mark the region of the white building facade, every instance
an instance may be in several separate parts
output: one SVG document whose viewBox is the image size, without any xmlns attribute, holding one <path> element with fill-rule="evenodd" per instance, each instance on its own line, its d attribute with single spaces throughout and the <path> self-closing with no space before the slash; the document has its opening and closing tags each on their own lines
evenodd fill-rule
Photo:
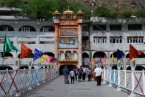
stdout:
<svg viewBox="0 0 145 97">
<path fill-rule="evenodd" d="M 121 66 L 125 66 L 126 69 L 129 64 L 130 64 L 128 59 L 129 57 L 129 44 L 132 44 L 137 50 L 141 50 L 144 53 L 145 51 L 145 43 L 144 45 L 145 37 L 145 19 L 141 18 L 117 19 L 111 19 L 96 17 L 91 17 L 91 18 L 89 22 L 85 21 L 82 25 L 82 65 L 91 65 L 94 58 L 98 60 L 102 59 L 103 66 L 108 65 L 110 64 L 111 54 L 113 54 L 114 53 L 115 60 L 114 65 L 117 64 L 116 56 L 115 53 L 117 50 L 117 49 L 121 50 L 125 52 L 125 61 L 121 61 Z M 6 64 L 11 66 L 14 67 L 19 64 L 22 65 L 28 65 L 33 59 L 33 54 L 29 56 L 28 57 L 18 61 L 17 59 L 20 55 L 21 45 L 22 41 L 28 47 L 34 51 L 35 47 L 36 48 L 45 53 L 51 56 L 55 57 L 54 45 L 55 35 L 54 29 L 54 25 L 53 21 L 34 21 L 26 20 L 22 21 L 16 20 L 1 20 L 0 23 L 0 52 L 3 52 L 4 36 L 7 35 L 14 45 L 18 48 L 18 52 L 13 51 L 9 54 L 7 55 L 12 57 L 10 58 L 6 58 L 3 60 L 2 56 L 0 59 L 0 64 L 2 65 L 6 65 Z M 145 63 L 144 56 L 145 58 L 144 54 L 134 59 L 137 65 L 144 65 Z M 36 65 L 38 61 L 32 63 L 32 64 Z M 106 58 L 106 63 L 105 60 L 105 56 Z"/>
</svg>

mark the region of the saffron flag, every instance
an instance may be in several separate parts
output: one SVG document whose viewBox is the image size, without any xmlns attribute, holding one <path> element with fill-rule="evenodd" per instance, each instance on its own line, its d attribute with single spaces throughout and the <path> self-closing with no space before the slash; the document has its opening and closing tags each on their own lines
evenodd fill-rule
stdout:
<svg viewBox="0 0 145 97">
<path fill-rule="evenodd" d="M 95 58 L 93 58 L 93 64 L 95 65 L 97 63 Z"/>
<path fill-rule="evenodd" d="M 129 54 L 129 60 L 131 60 L 136 57 L 142 54 L 142 52 L 138 50 L 136 50 L 130 43 Z"/>
<path fill-rule="evenodd" d="M 111 65 L 114 61 L 114 55 L 112 53 L 112 57 L 110 63 Z"/>
<path fill-rule="evenodd" d="M 42 56 L 43 56 L 43 52 L 42 52 L 35 48 L 34 52 L 34 56 L 33 61 L 34 61 Z"/>
<path fill-rule="evenodd" d="M 31 49 L 27 47 L 22 43 L 21 46 L 21 52 L 20 57 L 21 59 L 26 57 L 27 56 L 32 53 L 32 50 Z"/>
<path fill-rule="evenodd" d="M 6 35 L 5 34 L 5 39 L 3 49 L 3 57 L 5 53 L 8 52 L 15 50 L 17 53 L 18 50 L 12 43 Z"/>
<path fill-rule="evenodd" d="M 117 50 L 117 61 L 123 57 L 125 56 L 124 52 L 118 49 Z"/>
</svg>

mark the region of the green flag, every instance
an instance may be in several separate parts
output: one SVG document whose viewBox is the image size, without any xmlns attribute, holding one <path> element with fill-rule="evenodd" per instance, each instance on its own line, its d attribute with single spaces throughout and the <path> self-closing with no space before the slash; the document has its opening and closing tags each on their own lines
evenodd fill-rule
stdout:
<svg viewBox="0 0 145 97">
<path fill-rule="evenodd" d="M 14 51 L 12 50 L 18 51 L 18 50 L 12 43 L 5 34 L 5 39 L 3 49 L 3 55 L 7 52 Z"/>
</svg>

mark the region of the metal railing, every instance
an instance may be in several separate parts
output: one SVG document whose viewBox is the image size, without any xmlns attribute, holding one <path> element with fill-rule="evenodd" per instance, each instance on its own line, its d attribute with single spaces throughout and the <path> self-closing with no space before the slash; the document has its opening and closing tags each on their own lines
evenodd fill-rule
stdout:
<svg viewBox="0 0 145 97">
<path fill-rule="evenodd" d="M 58 73 L 58 67 L 52 67 L 54 68 L 38 69 L 26 69 L 10 70 L 1 70 L 0 73 L 0 97 L 5 97 L 20 96 L 22 92 L 24 92 L 28 90 L 30 90 L 34 87 L 41 84 L 42 83 L 43 83 L 58 76 L 59 74 L 58 75 L 59 71 Z"/>
<path fill-rule="evenodd" d="M 126 70 L 118 70 L 104 69 L 103 78 L 106 82 L 108 82 L 113 85 L 116 85 L 118 89 L 119 88 L 123 90 L 124 89 L 125 89 L 131 92 L 131 95 L 138 95 L 145 96 L 145 72 L 144 70 L 142 71 Z"/>
</svg>

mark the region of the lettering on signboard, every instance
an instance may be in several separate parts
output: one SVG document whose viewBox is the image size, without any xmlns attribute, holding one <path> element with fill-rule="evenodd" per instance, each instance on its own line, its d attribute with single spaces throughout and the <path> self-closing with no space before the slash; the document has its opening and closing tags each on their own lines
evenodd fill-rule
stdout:
<svg viewBox="0 0 145 97">
<path fill-rule="evenodd" d="M 66 28 L 64 29 L 65 28 L 61 29 L 60 35 L 63 36 L 76 36 L 77 34 L 77 30 L 73 28 Z"/>
</svg>

